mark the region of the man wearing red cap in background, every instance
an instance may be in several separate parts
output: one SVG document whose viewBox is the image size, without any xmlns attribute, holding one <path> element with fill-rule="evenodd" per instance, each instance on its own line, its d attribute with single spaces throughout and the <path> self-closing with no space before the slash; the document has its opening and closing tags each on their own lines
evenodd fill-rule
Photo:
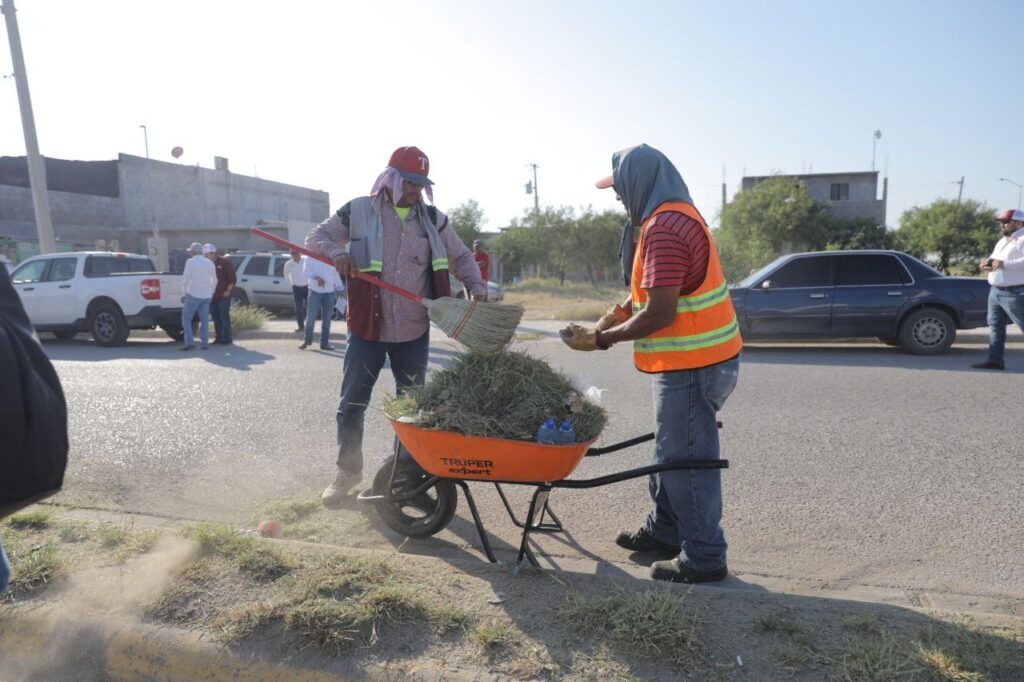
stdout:
<svg viewBox="0 0 1024 682">
<path fill-rule="evenodd" d="M 333 509 L 341 505 L 349 491 L 360 482 L 363 468 L 362 440 L 365 414 L 376 381 L 385 361 L 389 360 L 399 396 L 409 387 L 424 384 L 429 351 L 429 320 L 426 308 L 351 276 L 354 271 L 364 271 L 427 299 L 450 295 L 449 271 L 464 284 L 475 300 L 485 300 L 487 288 L 471 252 L 450 227 L 447 217 L 434 207 L 428 157 L 416 147 L 402 147 L 394 151 L 386 168 L 378 177 L 369 195 L 351 200 L 306 237 L 306 247 L 332 259 L 345 281 L 348 294 L 348 335 L 339 405 L 336 416 L 338 452 L 336 480 L 322 492 L 322 504 Z M 423 201 L 424 189 L 432 205 Z"/>
<path fill-rule="evenodd" d="M 996 219 L 1001 225 L 1002 238 L 998 241 L 990 257 L 980 264 L 981 270 L 988 273 L 988 280 L 991 286 L 988 302 L 988 323 L 990 327 L 990 340 L 986 362 L 974 364 L 973 368 L 982 369 L 1003 370 L 1006 329 L 1011 320 L 1024 332 L 1024 210 L 1008 210 Z"/>
<path fill-rule="evenodd" d="M 574 324 L 562 331 L 563 340 L 574 350 L 594 351 L 621 341 L 634 341 L 634 363 L 638 370 L 650 374 L 654 390 L 655 463 L 720 458 L 716 415 L 737 384 L 742 339 L 711 233 L 697 209 L 679 172 L 663 154 L 645 144 L 612 155 L 613 175 L 598 181 L 598 188 L 613 188 L 630 218 L 623 235 L 621 256 L 625 282 L 631 286 L 631 296 L 621 305 L 616 305 L 590 329 Z M 722 502 L 720 470 L 674 470 L 651 475 L 648 485 L 653 507 L 639 530 L 621 532 L 615 542 L 629 551 L 662 554 L 668 559 L 651 564 L 651 576 L 657 580 L 687 583 L 719 581 L 727 577 L 726 542 L 721 526 Z"/>
</svg>

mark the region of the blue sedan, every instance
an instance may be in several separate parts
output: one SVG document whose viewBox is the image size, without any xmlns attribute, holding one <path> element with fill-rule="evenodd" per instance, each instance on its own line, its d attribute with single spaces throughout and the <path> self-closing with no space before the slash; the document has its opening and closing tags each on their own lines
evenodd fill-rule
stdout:
<svg viewBox="0 0 1024 682">
<path fill-rule="evenodd" d="M 988 282 L 979 278 L 946 276 L 916 258 L 900 252 L 875 250 L 852 250 L 793 254 L 781 257 L 752 274 L 730 290 L 744 338 L 825 338 L 876 337 L 890 345 L 900 345 L 912 353 L 930 355 L 945 352 L 955 340 L 956 330 L 986 326 Z"/>
</svg>

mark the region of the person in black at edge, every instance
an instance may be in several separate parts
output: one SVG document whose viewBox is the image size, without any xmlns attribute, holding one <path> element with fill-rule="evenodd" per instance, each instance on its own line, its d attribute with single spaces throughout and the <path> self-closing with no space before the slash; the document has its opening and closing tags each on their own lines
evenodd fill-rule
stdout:
<svg viewBox="0 0 1024 682">
<path fill-rule="evenodd" d="M 0 518 L 58 492 L 62 485 L 68 455 L 67 414 L 66 403 L 57 374 L 38 341 L 34 338 L 30 322 L 5 268 L 0 267 Z M 0 544 L 0 593 L 6 589 L 10 573 L 10 565 Z"/>
</svg>

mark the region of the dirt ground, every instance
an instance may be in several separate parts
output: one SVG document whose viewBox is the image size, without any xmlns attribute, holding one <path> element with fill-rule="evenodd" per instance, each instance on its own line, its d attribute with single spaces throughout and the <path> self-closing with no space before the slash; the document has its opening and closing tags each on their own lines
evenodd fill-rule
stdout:
<svg viewBox="0 0 1024 682">
<path fill-rule="evenodd" d="M 525 309 L 524 320 L 535 320 L 595 321 L 615 303 L 624 300 L 628 295 L 627 288 L 608 283 L 593 285 L 587 282 L 566 282 L 561 286 L 557 279 L 529 279 L 514 285 L 504 286 L 505 303 L 522 305 Z"/>
<path fill-rule="evenodd" d="M 262 539 L 226 526 L 204 525 L 155 530 L 124 523 L 82 521 L 55 507 L 38 507 L 0 524 L 1 533 L 16 570 L 11 591 L 0 600 L 0 621 L 58 604 L 64 613 L 130 619 L 142 626 L 197 631 L 242 660 L 270 660 L 358 679 L 436 679 L 451 674 L 475 679 L 812 680 L 1018 680 L 1024 678 L 1024 620 L 985 626 L 958 614 L 928 612 L 877 604 L 763 592 L 741 592 L 707 586 L 689 587 L 620 579 L 356 549 L 306 541 Z M 308 533 L 316 529 L 311 504 L 297 503 L 276 508 Z"/>
</svg>

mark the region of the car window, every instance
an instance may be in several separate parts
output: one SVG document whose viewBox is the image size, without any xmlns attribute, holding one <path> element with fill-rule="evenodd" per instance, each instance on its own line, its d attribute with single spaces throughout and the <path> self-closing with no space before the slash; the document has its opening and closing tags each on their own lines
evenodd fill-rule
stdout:
<svg viewBox="0 0 1024 682">
<path fill-rule="evenodd" d="M 30 262 L 23 265 L 16 270 L 12 275 L 12 283 L 32 283 L 40 281 L 44 270 L 50 259 L 44 259 Z"/>
<path fill-rule="evenodd" d="M 150 273 L 155 272 L 155 266 L 150 258 L 136 256 L 138 257 L 129 257 L 124 260 L 128 260 L 129 267 L 129 271 L 135 273 Z"/>
<path fill-rule="evenodd" d="M 767 277 L 766 281 L 770 282 L 769 289 L 809 287 L 831 286 L 831 272 L 833 257 L 826 256 L 799 258 L 792 260 Z"/>
<path fill-rule="evenodd" d="M 268 256 L 253 256 L 245 267 L 244 274 L 246 275 L 267 276 L 269 267 L 270 257 Z"/>
<path fill-rule="evenodd" d="M 737 284 L 738 287 L 744 288 L 752 286 L 761 279 L 767 273 L 773 270 L 776 266 L 784 257 L 780 257 L 768 264 L 753 272 Z"/>
<path fill-rule="evenodd" d="M 273 277 L 283 277 L 283 271 L 285 264 L 291 259 L 283 257 L 275 257 L 274 262 Z"/>
<path fill-rule="evenodd" d="M 841 257 L 839 266 L 838 285 L 844 286 L 902 284 L 900 273 L 901 269 L 893 256 L 881 254 L 850 255 Z"/>
<path fill-rule="evenodd" d="M 228 256 L 228 259 L 231 263 L 237 272 L 241 265 L 245 258 L 244 256 L 231 255 L 233 256 Z"/>
<path fill-rule="evenodd" d="M 46 281 L 65 281 L 73 279 L 77 263 L 77 258 L 56 258 L 51 261 L 51 266 L 47 274 Z"/>
<path fill-rule="evenodd" d="M 87 256 L 84 271 L 85 277 L 101 277 L 108 276 L 112 274 L 130 272 L 130 264 L 128 259 L 111 256 Z"/>
</svg>

